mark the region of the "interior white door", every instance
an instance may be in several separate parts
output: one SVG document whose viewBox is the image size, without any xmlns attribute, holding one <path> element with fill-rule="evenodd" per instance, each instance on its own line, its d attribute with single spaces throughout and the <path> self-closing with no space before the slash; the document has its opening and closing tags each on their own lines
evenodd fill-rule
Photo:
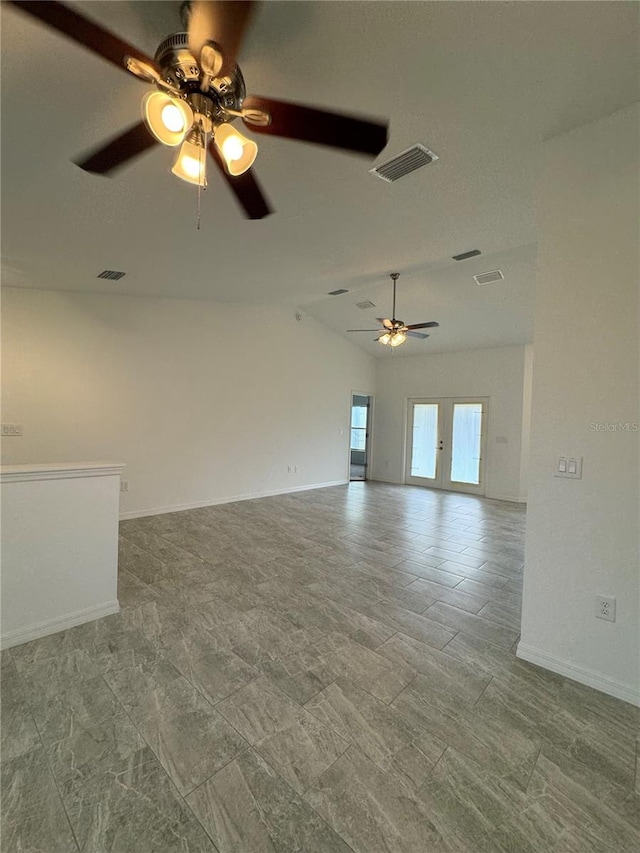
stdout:
<svg viewBox="0 0 640 853">
<path fill-rule="evenodd" d="M 477 494 L 485 494 L 486 425 L 488 398 L 464 398 L 414 399 L 409 400 L 405 482 L 412 484 Z"/>
</svg>

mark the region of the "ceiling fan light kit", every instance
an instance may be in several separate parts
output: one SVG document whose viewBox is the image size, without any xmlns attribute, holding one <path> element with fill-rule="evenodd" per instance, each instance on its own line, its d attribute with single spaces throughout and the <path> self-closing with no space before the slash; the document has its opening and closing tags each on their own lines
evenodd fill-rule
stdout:
<svg viewBox="0 0 640 853">
<path fill-rule="evenodd" d="M 145 152 L 156 142 L 180 149 L 171 173 L 201 189 L 206 186 L 207 151 L 249 219 L 260 219 L 273 212 L 256 178 L 250 172 L 258 151 L 258 145 L 231 126 L 238 117 L 254 132 L 326 146 L 375 158 L 387 144 L 388 124 L 283 101 L 256 96 L 247 98 L 244 79 L 236 60 L 247 25 L 257 4 L 248 0 L 185 0 L 180 9 L 186 32 L 173 33 L 159 44 L 153 59 L 75 9 L 55 0 L 6 0 L 11 5 L 156 88 L 142 98 L 142 122 L 123 131 L 77 162 L 84 171 L 105 175 Z"/>
<path fill-rule="evenodd" d="M 202 48 L 199 64 L 189 46 L 189 34 L 185 32 L 171 35 L 161 43 L 156 52 L 155 60 L 160 69 L 160 79 L 153 79 L 159 89 L 144 95 L 142 103 L 143 118 L 148 128 L 158 141 L 170 147 L 181 145 L 180 153 L 173 166 L 172 173 L 184 181 L 206 188 L 206 157 L 200 155 L 212 141 L 219 152 L 223 166 L 229 175 L 236 177 L 247 171 L 254 163 L 258 150 L 257 144 L 245 137 L 230 125 L 238 117 L 243 117 L 242 102 L 246 93 L 245 82 L 237 65 L 229 75 L 217 77 L 223 66 L 223 53 L 214 41 L 207 41 Z M 270 116 L 261 111 L 253 110 L 250 117 L 264 126 L 270 124 Z M 129 57 L 126 64 L 130 71 L 139 66 Z M 148 79 L 148 70 L 143 68 L 144 79 Z"/>
<path fill-rule="evenodd" d="M 398 329 L 394 329 L 393 332 L 388 332 L 379 339 L 378 343 L 387 344 L 391 347 L 398 347 L 406 341 L 407 337 L 406 333 Z M 383 340 L 384 337 L 388 340 Z"/>
</svg>

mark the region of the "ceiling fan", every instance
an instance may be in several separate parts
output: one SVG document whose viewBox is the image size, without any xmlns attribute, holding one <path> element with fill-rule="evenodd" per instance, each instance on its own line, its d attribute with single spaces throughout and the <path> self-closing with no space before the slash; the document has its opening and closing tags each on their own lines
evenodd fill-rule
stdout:
<svg viewBox="0 0 640 853">
<path fill-rule="evenodd" d="M 49 0 L 7 0 L 10 4 L 125 70 L 156 87 L 143 96 L 142 119 L 78 161 L 77 166 L 90 173 L 106 174 L 120 167 L 159 142 L 179 150 L 171 172 L 178 177 L 203 189 L 206 185 L 206 158 L 207 150 L 249 219 L 261 219 L 273 211 L 250 167 L 257 156 L 257 144 L 231 126 L 238 117 L 254 132 L 313 143 L 375 157 L 387 144 L 387 124 L 260 96 L 246 97 L 245 81 L 236 60 L 245 30 L 257 4 L 248 0 L 185 0 L 180 7 L 183 25 L 187 31 L 172 34 L 159 44 L 153 59 L 106 29 L 62 3 Z"/>
<path fill-rule="evenodd" d="M 439 327 L 439 323 L 433 321 L 407 325 L 403 321 L 395 319 L 396 297 L 396 285 L 399 277 L 399 273 L 391 273 L 390 276 L 393 282 L 393 296 L 392 319 L 376 318 L 382 325 L 382 329 L 349 329 L 348 332 L 382 332 L 375 340 L 384 345 L 388 345 L 394 348 L 404 343 L 407 337 L 412 337 L 422 339 L 426 339 L 430 335 L 415 331 L 416 329 L 433 328 Z"/>
</svg>

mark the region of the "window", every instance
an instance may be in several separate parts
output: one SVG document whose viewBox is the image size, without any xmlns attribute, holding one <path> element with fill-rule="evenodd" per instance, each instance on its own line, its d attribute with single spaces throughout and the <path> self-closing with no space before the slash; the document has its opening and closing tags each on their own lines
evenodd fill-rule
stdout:
<svg viewBox="0 0 640 853">
<path fill-rule="evenodd" d="M 362 451 L 366 450 L 366 435 L 368 407 L 355 405 L 352 407 L 351 430 L 351 450 L 357 450 Z"/>
</svg>

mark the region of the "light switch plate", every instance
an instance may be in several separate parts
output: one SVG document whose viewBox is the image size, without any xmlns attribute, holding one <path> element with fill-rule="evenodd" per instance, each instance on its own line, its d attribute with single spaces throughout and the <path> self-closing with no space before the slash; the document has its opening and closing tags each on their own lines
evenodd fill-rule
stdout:
<svg viewBox="0 0 640 853">
<path fill-rule="evenodd" d="M 21 436 L 23 433 L 23 424 L 12 424 L 8 423 L 1 425 L 1 433 L 3 437 L 14 436 Z"/>
<path fill-rule="evenodd" d="M 572 479 L 582 479 L 582 469 L 583 457 L 559 456 L 555 458 L 554 475 L 556 477 Z"/>
</svg>

